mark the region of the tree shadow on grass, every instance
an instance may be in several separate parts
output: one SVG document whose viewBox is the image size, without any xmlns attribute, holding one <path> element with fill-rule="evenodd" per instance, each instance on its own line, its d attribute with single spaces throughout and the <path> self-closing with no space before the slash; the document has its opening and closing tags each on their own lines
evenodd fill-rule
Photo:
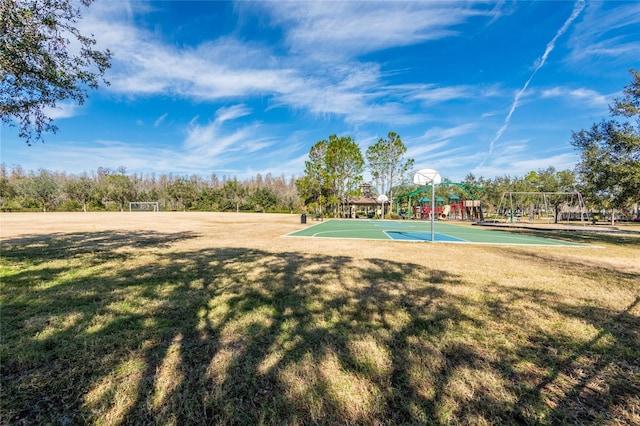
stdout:
<svg viewBox="0 0 640 426">
<path fill-rule="evenodd" d="M 78 255 L 99 253 L 99 261 L 109 260 L 111 256 L 125 256 L 119 254 L 117 250 L 122 249 L 166 248 L 179 241 L 195 238 L 198 234 L 191 232 L 184 232 L 167 234 L 150 231 L 103 231 L 88 233 L 53 233 L 38 235 L 29 235 L 21 237 L 3 240 L 0 249 L 0 254 L 8 260 L 22 261 L 32 263 L 40 263 L 49 260 L 55 260 L 78 257 Z"/>
<path fill-rule="evenodd" d="M 576 345 L 565 338 L 559 341 L 552 336 L 545 337 L 552 345 L 572 347 L 573 351 L 566 357 L 560 360 L 549 377 L 538 385 L 540 392 L 552 387 L 564 378 L 570 378 L 572 386 L 555 403 L 551 417 L 559 421 L 573 423 L 587 419 L 596 423 L 612 421 L 612 408 L 629 407 L 629 412 L 617 413 L 623 423 L 634 424 L 640 420 L 640 414 L 637 410 L 640 406 L 640 317 L 632 312 L 640 307 L 640 295 L 622 311 L 615 313 L 599 307 L 558 304 L 557 310 L 566 315 L 592 324 L 599 332 L 589 340 Z M 584 358 L 590 360 L 585 366 Z"/>
<path fill-rule="evenodd" d="M 575 230 L 564 230 L 560 229 L 552 230 L 547 230 L 520 228 L 501 228 L 502 231 L 524 235 L 560 240 L 583 244 L 598 245 L 607 244 L 611 245 L 637 247 L 640 243 L 640 233 L 636 232 L 615 231 L 607 232 L 590 231 L 587 227 L 585 231 Z"/>
<path fill-rule="evenodd" d="M 562 370 L 564 360 L 533 352 L 548 347 L 579 352 L 591 350 L 579 341 L 540 332 L 542 342 L 518 341 L 509 350 L 491 347 L 499 336 L 487 330 L 496 321 L 510 321 L 510 298 L 488 301 L 468 296 L 461 290 L 470 284 L 448 271 L 384 259 L 268 251 L 238 247 L 171 250 L 172 244 L 195 235 L 142 233 L 60 234 L 49 240 L 38 237 L 2 246 L 3 262 L 22 268 L 5 273 L 2 318 L 4 333 L 2 345 L 2 423 L 201 424 L 355 424 L 544 423 L 562 416 L 546 403 L 548 395 L 535 386 L 522 386 L 518 365 L 525 360 L 542 369 L 548 363 Z M 570 318 L 594 320 L 578 307 L 562 305 L 522 288 L 512 297 L 527 297 Z M 555 405 L 568 409 L 572 419 L 588 419 L 572 405 L 582 393 L 570 392 Z M 625 387 L 617 397 L 629 398 Z"/>
<path fill-rule="evenodd" d="M 578 278 L 583 279 L 586 277 L 602 277 L 602 281 L 609 285 L 626 287 L 632 289 L 638 289 L 638 282 L 640 282 L 640 272 L 632 271 L 626 271 L 614 268 L 607 264 L 586 263 L 580 259 L 563 258 L 552 253 L 543 251 L 538 252 L 524 251 L 512 248 L 505 248 L 504 250 L 511 258 L 522 260 L 523 262 L 534 263 L 541 265 L 555 264 L 561 267 L 564 273 L 574 275 Z"/>
<path fill-rule="evenodd" d="M 634 424 L 639 422 L 640 394 L 640 319 L 637 313 L 640 306 L 640 295 L 621 311 L 594 306 L 588 294 L 573 303 L 568 303 L 559 298 L 555 292 L 523 287 L 502 287 L 494 284 L 492 290 L 501 299 L 487 304 L 492 316 L 511 323 L 519 314 L 518 310 L 505 308 L 523 300 L 538 302 L 526 309 L 539 311 L 521 319 L 543 317 L 551 312 L 563 318 L 564 322 L 560 324 L 551 319 L 552 330 L 548 324 L 530 323 L 527 339 L 519 344 L 513 352 L 496 364 L 501 371 L 509 371 L 513 381 L 520 387 L 515 405 L 518 409 L 513 417 L 527 423 L 564 424 L 603 424 L 613 422 L 625 424 Z"/>
</svg>

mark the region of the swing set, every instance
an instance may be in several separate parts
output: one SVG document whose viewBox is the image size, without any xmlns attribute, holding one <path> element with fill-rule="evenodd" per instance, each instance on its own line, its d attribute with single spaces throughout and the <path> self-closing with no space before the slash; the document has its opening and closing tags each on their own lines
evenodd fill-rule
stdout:
<svg viewBox="0 0 640 426">
<path fill-rule="evenodd" d="M 528 222 L 534 222 L 537 218 L 544 221 L 546 219 L 547 223 L 563 221 L 567 224 L 572 220 L 579 220 L 584 227 L 586 223 L 585 217 L 587 214 L 582 195 L 580 192 L 517 192 L 505 191 L 502 196 L 500 203 L 495 216 L 505 217 L 508 223 L 520 222 L 523 218 L 528 216 Z"/>
</svg>

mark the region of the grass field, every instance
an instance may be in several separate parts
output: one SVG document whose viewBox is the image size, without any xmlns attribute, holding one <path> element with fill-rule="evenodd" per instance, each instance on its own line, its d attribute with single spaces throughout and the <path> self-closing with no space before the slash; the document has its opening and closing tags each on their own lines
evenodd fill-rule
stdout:
<svg viewBox="0 0 640 426">
<path fill-rule="evenodd" d="M 464 244 L 411 244 L 389 241 L 288 238 L 283 236 L 303 228 L 298 215 L 195 213 L 45 213 L 0 215 L 1 424 L 580 424 L 640 424 L 640 235 L 521 230 L 529 235 L 564 239 L 594 247 L 524 247 Z"/>
</svg>

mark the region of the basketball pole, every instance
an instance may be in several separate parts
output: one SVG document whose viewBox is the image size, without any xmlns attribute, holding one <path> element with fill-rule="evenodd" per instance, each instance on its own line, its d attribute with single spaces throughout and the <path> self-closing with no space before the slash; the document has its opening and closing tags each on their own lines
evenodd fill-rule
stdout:
<svg viewBox="0 0 640 426">
<path fill-rule="evenodd" d="M 435 242 L 435 185 L 441 182 L 441 177 L 439 173 L 435 170 L 431 169 L 420 169 L 414 176 L 414 183 L 420 185 L 426 185 L 430 183 L 432 187 L 431 208 L 431 242 Z"/>
<path fill-rule="evenodd" d="M 435 183 L 433 178 L 432 180 L 432 194 L 431 201 L 432 205 L 431 216 L 431 242 L 435 242 L 435 235 L 434 231 L 435 219 Z"/>
</svg>

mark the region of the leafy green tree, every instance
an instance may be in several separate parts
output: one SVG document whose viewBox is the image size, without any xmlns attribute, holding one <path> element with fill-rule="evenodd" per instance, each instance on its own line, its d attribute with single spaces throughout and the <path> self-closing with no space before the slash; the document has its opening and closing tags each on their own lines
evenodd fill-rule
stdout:
<svg viewBox="0 0 640 426">
<path fill-rule="evenodd" d="M 247 194 L 246 190 L 238 180 L 235 179 L 226 181 L 221 189 L 222 196 L 221 203 L 221 207 L 222 211 L 234 209 L 237 213 L 243 205 Z"/>
<path fill-rule="evenodd" d="M 173 203 L 181 204 L 184 210 L 191 208 L 197 198 L 198 189 L 195 181 L 184 178 L 177 178 L 167 186 L 167 194 Z"/>
<path fill-rule="evenodd" d="M 275 206 L 277 201 L 277 197 L 273 190 L 269 188 L 257 188 L 251 195 L 250 199 L 256 211 L 261 211 L 265 212 Z"/>
<path fill-rule="evenodd" d="M 82 176 L 78 178 L 73 178 L 65 182 L 62 188 L 64 193 L 71 199 L 77 202 L 83 206 L 83 211 L 87 213 L 87 205 L 96 189 L 95 184 L 92 180 L 85 176 Z"/>
<path fill-rule="evenodd" d="M 362 175 L 364 168 L 364 160 L 359 146 L 355 143 L 351 137 L 338 137 L 335 135 L 331 135 L 328 141 L 325 160 L 329 186 L 331 189 L 330 200 L 334 205 L 334 214 L 337 214 L 341 206 L 343 207 L 346 202 L 348 197 L 356 193 L 362 180 Z"/>
<path fill-rule="evenodd" d="M 313 145 L 309 153 L 309 158 L 305 163 L 305 167 L 304 176 L 296 181 L 296 186 L 299 194 L 304 201 L 305 205 L 315 202 L 319 209 L 319 213 L 322 215 L 324 202 L 328 191 L 328 175 L 326 167 L 326 156 L 328 141 L 322 140 Z"/>
<path fill-rule="evenodd" d="M 134 195 L 134 184 L 128 176 L 121 174 L 111 174 L 106 176 L 105 195 L 107 199 L 118 203 L 120 211 L 124 211 L 125 204 L 133 199 Z"/>
<path fill-rule="evenodd" d="M 290 192 L 285 194 L 281 197 L 280 204 L 292 213 L 301 207 L 300 198 L 294 190 Z"/>
<path fill-rule="evenodd" d="M 55 108 L 59 101 L 70 100 L 82 105 L 87 95 L 87 88 L 96 89 L 103 74 L 110 65 L 111 52 L 107 50 L 102 51 L 94 48 L 96 41 L 91 36 L 83 35 L 76 27 L 82 15 L 77 2 L 70 0 L 1 0 L 0 6 L 0 111 L 3 123 L 19 127 L 19 134 L 29 145 L 42 139 L 42 132 L 55 132 L 57 128 L 46 112 L 46 108 Z M 85 7 L 94 0 L 79 0 Z"/>
<path fill-rule="evenodd" d="M 547 198 L 547 202 L 553 206 L 554 210 L 554 222 L 557 223 L 559 218 L 560 210 L 561 205 L 566 202 L 567 195 L 557 194 L 552 194 L 558 192 L 571 192 L 576 191 L 576 177 L 574 172 L 569 170 L 561 171 L 557 171 L 553 166 L 546 169 L 540 169 L 536 172 L 533 171 L 528 174 L 526 178 L 535 189 L 536 191 L 550 193 Z"/>
<path fill-rule="evenodd" d="M 393 132 L 389 132 L 386 139 L 381 138 L 367 149 L 366 154 L 368 165 L 372 175 L 378 184 L 380 194 L 388 194 L 389 200 L 393 203 L 393 192 L 394 184 L 405 175 L 413 167 L 414 161 L 413 159 L 404 160 L 404 155 L 407 150 L 399 135 Z"/>
<path fill-rule="evenodd" d="M 42 208 L 43 212 L 47 212 L 47 206 L 51 207 L 59 194 L 59 186 L 55 176 L 50 172 L 46 170 L 40 170 L 38 174 L 30 176 L 25 179 L 21 180 L 24 194 L 34 199 Z"/>
<path fill-rule="evenodd" d="M 10 180 L 8 173 L 4 164 L 0 165 L 0 208 L 4 209 L 7 202 L 13 198 L 17 193 L 16 189 Z"/>
<path fill-rule="evenodd" d="M 506 176 L 498 176 L 484 181 L 484 190 L 481 195 L 483 204 L 487 211 L 495 211 L 498 213 L 504 213 L 496 211 L 500 208 L 501 201 L 503 203 L 503 196 L 506 191 L 514 191 L 516 190 L 513 185 L 513 180 L 510 176 L 504 175 Z M 505 208 L 504 204 L 501 208 Z"/>
<path fill-rule="evenodd" d="M 612 118 L 593 125 L 590 129 L 572 133 L 572 145 L 581 152 L 581 159 L 576 168 L 584 188 L 584 192 L 593 197 L 599 199 L 605 208 L 618 209 L 622 208 L 633 202 L 640 200 L 640 71 L 631 70 L 632 82 L 623 90 L 624 96 L 620 99 L 616 99 L 610 109 Z M 635 124 L 628 122 L 619 123 L 614 117 L 635 118 Z M 612 223 L 615 215 L 612 214 Z"/>
<path fill-rule="evenodd" d="M 334 134 L 326 140 L 319 141 L 310 149 L 309 160 L 305 162 L 305 175 L 294 183 L 306 205 L 316 204 L 321 213 L 326 202 L 333 207 L 334 216 L 339 214 L 340 210 L 344 210 L 344 205 L 350 196 L 356 193 L 361 182 L 364 168 L 364 159 L 358 145 L 349 137 L 339 137 Z"/>
<path fill-rule="evenodd" d="M 195 202 L 195 207 L 199 210 L 218 211 L 222 195 L 220 190 L 209 186 L 204 186 L 198 193 Z"/>
<path fill-rule="evenodd" d="M 479 187 L 483 187 L 487 184 L 487 180 L 482 177 L 477 177 L 472 173 L 468 173 L 465 177 L 462 182 L 471 186 Z"/>
</svg>

